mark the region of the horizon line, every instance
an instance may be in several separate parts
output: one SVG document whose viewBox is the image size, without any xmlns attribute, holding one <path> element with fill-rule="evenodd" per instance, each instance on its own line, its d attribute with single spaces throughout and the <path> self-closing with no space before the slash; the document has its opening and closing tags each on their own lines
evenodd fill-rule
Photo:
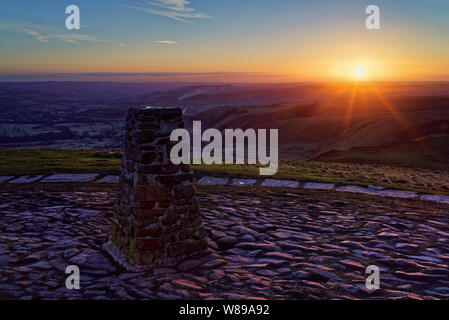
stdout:
<svg viewBox="0 0 449 320">
<path fill-rule="evenodd" d="M 354 80 L 342 77 L 315 77 L 302 80 L 300 76 L 286 73 L 254 72 L 223 71 L 201 72 L 162 72 L 154 71 L 152 72 L 46 72 L 30 73 L 22 72 L 18 73 L 4 72 L 0 72 L 0 82 L 47 82 L 51 81 L 58 82 L 121 82 L 126 83 L 133 82 L 137 83 L 150 82 L 171 83 L 175 82 L 182 83 L 286 83 L 343 83 L 354 82 Z M 400 78 L 375 78 L 360 80 L 359 83 L 370 82 L 380 83 L 397 82 L 404 82 L 408 83 L 417 82 L 449 82 L 449 75 L 443 75 L 412 75 L 408 78 L 412 80 Z"/>
</svg>

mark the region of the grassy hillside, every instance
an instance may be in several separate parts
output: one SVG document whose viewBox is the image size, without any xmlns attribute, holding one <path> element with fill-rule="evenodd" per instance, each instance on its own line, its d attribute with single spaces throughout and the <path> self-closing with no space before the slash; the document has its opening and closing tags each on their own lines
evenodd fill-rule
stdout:
<svg viewBox="0 0 449 320">
<path fill-rule="evenodd" d="M 281 160 L 305 160 L 315 157 L 324 152 L 332 150 L 348 150 L 355 147 L 365 147 L 376 146 L 401 141 L 406 141 L 422 136 L 441 133 L 449 134 L 449 97 L 400 97 L 392 98 L 387 101 L 376 96 L 364 97 L 362 92 L 355 97 L 352 103 L 345 98 L 337 96 L 333 99 L 316 103 L 294 104 L 290 103 L 255 107 L 221 107 L 198 114 L 185 120 L 188 127 L 192 120 L 202 120 L 203 130 L 210 126 L 222 130 L 229 128 L 279 129 L 279 155 Z"/>
<path fill-rule="evenodd" d="M 449 135 L 445 134 L 436 134 L 427 136 L 404 142 L 398 142 L 372 147 L 355 147 L 346 151 L 334 150 L 324 153 L 313 159 L 314 161 L 327 162 L 338 162 L 364 164 L 373 164 L 393 166 L 398 166 L 414 168 L 424 168 L 428 169 L 449 171 Z"/>
<path fill-rule="evenodd" d="M 438 193 L 449 194 L 449 172 L 435 171 L 409 168 L 391 167 L 376 165 L 340 163 L 333 163 L 310 161 L 282 161 L 275 177 L 280 178 L 307 181 L 329 182 L 345 184 L 354 184 L 363 186 L 378 185 L 392 188 L 409 190 L 428 193 Z M 0 175 L 50 174 L 55 173 L 86 173 L 119 174 L 120 152 L 108 150 L 73 150 L 39 149 L 17 149 L 15 150 L 0 150 Z M 259 171 L 256 166 L 242 165 L 194 165 L 193 168 L 197 177 L 208 175 L 220 176 L 259 177 Z"/>
</svg>

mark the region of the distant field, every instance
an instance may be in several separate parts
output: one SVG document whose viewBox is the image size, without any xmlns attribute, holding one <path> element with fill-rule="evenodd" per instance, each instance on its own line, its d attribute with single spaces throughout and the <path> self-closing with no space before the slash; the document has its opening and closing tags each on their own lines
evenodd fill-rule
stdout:
<svg viewBox="0 0 449 320">
<path fill-rule="evenodd" d="M 310 181 L 329 182 L 345 184 L 354 184 L 363 186 L 378 185 L 393 188 L 429 193 L 449 194 L 449 172 L 409 168 L 391 167 L 377 165 L 357 164 L 333 163 L 310 161 L 283 161 L 275 178 L 294 179 L 302 181 Z M 120 152 L 112 150 L 71 150 L 49 149 L 17 149 L 15 150 L 0 150 L 0 175 L 50 174 L 55 173 L 86 173 L 119 174 Z M 241 165 L 194 165 L 193 168 L 198 178 L 205 175 L 226 176 L 260 177 L 257 166 Z"/>
</svg>

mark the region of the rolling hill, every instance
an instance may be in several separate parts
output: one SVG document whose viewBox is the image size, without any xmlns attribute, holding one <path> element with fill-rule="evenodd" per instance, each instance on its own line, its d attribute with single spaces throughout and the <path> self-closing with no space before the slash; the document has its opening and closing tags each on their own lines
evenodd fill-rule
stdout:
<svg viewBox="0 0 449 320">
<path fill-rule="evenodd" d="M 449 134 L 435 134 L 408 141 L 391 143 L 377 146 L 359 147 L 355 147 L 345 151 L 337 150 L 332 150 L 324 153 L 312 159 L 313 161 L 326 162 L 337 162 L 363 164 L 372 164 L 416 168 L 420 168 L 449 171 Z"/>
<path fill-rule="evenodd" d="M 303 160 L 316 157 L 320 154 L 333 150 L 349 150 L 355 147 L 368 147 L 397 142 L 411 141 L 417 138 L 433 134 L 449 133 L 449 98 L 436 96 L 424 98 L 397 97 L 390 99 L 389 106 L 385 106 L 381 100 L 373 98 L 367 101 L 354 100 L 352 111 L 348 108 L 348 104 L 345 100 L 329 103 L 324 102 L 309 104 L 283 104 L 253 107 L 217 107 L 191 116 L 185 115 L 187 129 L 193 120 L 202 120 L 203 128 L 211 127 L 223 130 L 227 128 L 279 129 L 280 158 L 284 160 Z"/>
</svg>

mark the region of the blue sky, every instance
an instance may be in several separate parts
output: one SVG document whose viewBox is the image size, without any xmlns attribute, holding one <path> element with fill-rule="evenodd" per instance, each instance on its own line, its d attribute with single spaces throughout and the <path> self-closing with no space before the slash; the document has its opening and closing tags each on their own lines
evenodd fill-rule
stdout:
<svg viewBox="0 0 449 320">
<path fill-rule="evenodd" d="M 2 0 L 0 4 L 0 36 L 2 40 L 0 74 L 115 72 L 258 72 L 266 74 L 304 74 L 311 78 L 311 69 L 330 68 L 333 60 L 367 61 L 367 65 L 377 66 L 376 57 L 384 64 L 383 68 L 388 70 L 388 62 L 402 72 L 408 64 L 419 63 L 416 68 L 417 75 L 424 76 L 432 61 L 436 61 L 444 74 L 436 74 L 433 69 L 428 71 L 428 76 L 444 76 L 449 70 L 447 63 L 449 24 L 449 1 L 439 0 L 420 1 L 416 0 L 374 1 L 332 0 L 315 1 L 285 0 L 228 0 L 224 1 L 208 0 L 156 0 L 152 1 L 128 0 L 82 0 L 70 1 L 42 0 L 38 1 Z M 365 6 L 375 4 L 381 8 L 381 30 L 371 33 L 364 28 Z M 81 12 L 81 31 L 70 31 L 65 29 L 65 8 L 72 4 L 78 5 Z M 323 73 L 324 78 L 332 75 Z"/>
</svg>

